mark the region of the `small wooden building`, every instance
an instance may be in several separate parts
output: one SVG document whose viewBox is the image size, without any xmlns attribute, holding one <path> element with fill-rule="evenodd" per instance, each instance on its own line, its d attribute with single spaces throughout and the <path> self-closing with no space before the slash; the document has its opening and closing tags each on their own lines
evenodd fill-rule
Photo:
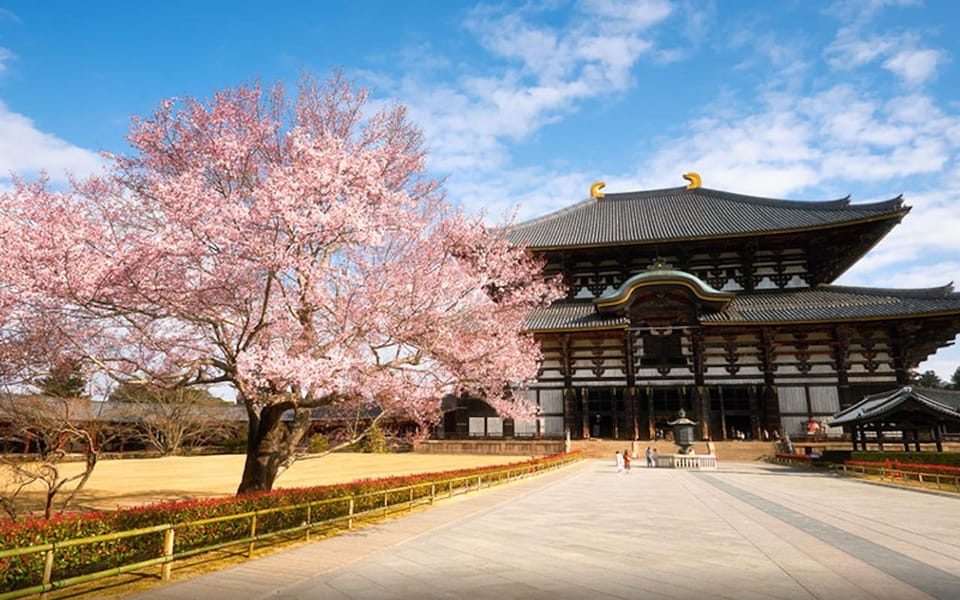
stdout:
<svg viewBox="0 0 960 600">
<path fill-rule="evenodd" d="M 837 286 L 832 282 L 856 263 L 910 212 L 901 197 L 875 203 L 853 204 L 848 198 L 819 202 L 763 198 L 704 188 L 692 173 L 689 187 L 602 195 L 595 184 L 590 199 L 510 228 L 509 238 L 545 258 L 545 276 L 561 275 L 569 290 L 566 297 L 528 317 L 526 328 L 540 341 L 544 358 L 536 382 L 519 391 L 540 407 L 536 419 L 521 423 L 505 422 L 473 400 L 452 405 L 439 434 L 445 438 L 519 436 L 631 439 L 652 439 L 682 407 L 698 423 L 702 439 L 771 438 L 777 433 L 803 435 L 809 422 L 822 422 L 865 396 L 909 383 L 909 371 L 941 347 L 951 344 L 960 328 L 960 295 L 949 285 L 926 289 L 889 289 Z"/>
<path fill-rule="evenodd" d="M 850 433 L 854 450 L 867 450 L 869 444 L 873 444 L 882 451 L 885 445 L 903 444 L 903 451 L 909 451 L 912 443 L 916 451 L 921 451 L 921 444 L 934 444 L 937 451 L 943 451 L 943 440 L 948 427 L 960 425 L 960 393 L 941 390 L 930 390 L 907 386 L 867 396 L 859 402 L 835 415 L 831 425 L 842 427 Z"/>
</svg>

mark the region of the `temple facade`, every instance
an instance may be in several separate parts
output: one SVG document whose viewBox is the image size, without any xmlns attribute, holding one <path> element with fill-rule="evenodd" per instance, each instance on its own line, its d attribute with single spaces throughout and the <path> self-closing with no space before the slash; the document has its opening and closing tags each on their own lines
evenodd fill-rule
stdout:
<svg viewBox="0 0 960 600">
<path fill-rule="evenodd" d="M 653 439 L 682 408 L 697 422 L 701 439 L 764 438 L 784 432 L 797 436 L 813 422 L 830 431 L 826 419 L 869 394 L 908 384 L 910 371 L 939 348 L 950 344 L 960 329 L 960 295 L 949 286 L 925 289 L 885 289 L 839 286 L 832 282 L 853 265 L 902 220 L 910 210 L 901 197 L 877 203 L 853 204 L 848 198 L 819 202 L 763 198 L 704 188 L 693 173 L 687 187 L 603 195 L 597 183 L 586 201 L 510 228 L 509 238 L 543 257 L 546 277 L 560 274 L 568 288 L 567 297 L 529 316 L 526 327 L 540 342 L 544 359 L 537 380 L 518 392 L 539 406 L 537 417 L 528 422 L 503 421 L 479 399 L 463 399 L 449 407 L 439 437 L 563 437 L 568 431 L 572 438 Z"/>
</svg>

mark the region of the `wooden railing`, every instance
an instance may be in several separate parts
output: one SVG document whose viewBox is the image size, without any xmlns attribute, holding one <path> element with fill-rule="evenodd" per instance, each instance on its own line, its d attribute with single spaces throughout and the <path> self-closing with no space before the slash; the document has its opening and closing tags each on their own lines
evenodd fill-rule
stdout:
<svg viewBox="0 0 960 600">
<path fill-rule="evenodd" d="M 908 470 L 884 465 L 861 465 L 835 464 L 830 466 L 831 470 L 840 474 L 857 477 L 865 477 L 872 476 L 879 477 L 881 481 L 887 481 L 906 485 L 914 482 L 918 485 L 927 488 L 934 487 L 938 490 L 955 492 L 960 493 L 960 475 L 926 472 L 912 469 Z"/>
<path fill-rule="evenodd" d="M 437 500 L 515 481 L 568 465 L 581 459 L 579 454 L 553 458 L 549 463 L 532 468 L 527 465 L 463 476 L 426 483 L 294 505 L 289 505 L 187 522 L 163 524 L 108 534 L 0 550 L 0 559 L 39 554 L 44 554 L 42 582 L 38 585 L 7 591 L 0 591 L 0 600 L 8 600 L 38 594 L 42 600 L 50 591 L 90 582 L 153 566 L 160 565 L 160 579 L 170 579 L 173 564 L 177 560 L 227 547 L 246 544 L 246 557 L 252 556 L 257 542 L 276 537 L 301 533 L 308 541 L 312 530 L 338 527 L 353 528 L 356 521 L 384 517 L 394 513 L 411 510 L 418 505 L 433 504 Z M 53 578 L 58 549 L 82 546 L 140 536 L 161 534 L 163 538 L 162 554 L 151 558 L 91 573 L 58 579 Z M 229 521 L 247 521 L 246 536 L 174 553 L 177 530 Z M 257 531 L 258 518 L 271 514 L 305 510 L 306 519 L 297 526 L 264 533 Z M 339 505 L 342 513 L 335 517 L 312 521 L 311 515 Z M 372 504 L 376 507 L 357 510 Z"/>
</svg>

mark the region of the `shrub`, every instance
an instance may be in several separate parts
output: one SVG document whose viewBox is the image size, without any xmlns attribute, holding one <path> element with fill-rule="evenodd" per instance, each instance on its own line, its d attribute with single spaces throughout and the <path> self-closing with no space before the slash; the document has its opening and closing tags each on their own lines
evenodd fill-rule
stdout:
<svg viewBox="0 0 960 600">
<path fill-rule="evenodd" d="M 315 454 L 325 452 L 330 448 L 330 444 L 326 437 L 320 433 L 316 433 L 311 435 L 308 441 L 307 448 L 308 452 Z"/>
<path fill-rule="evenodd" d="M 375 425 L 367 434 L 362 441 L 361 446 L 363 452 L 368 453 L 389 453 L 389 448 L 386 438 L 381 430 Z"/>
<path fill-rule="evenodd" d="M 221 444 L 224 452 L 231 454 L 245 454 L 247 450 L 247 438 L 229 438 L 222 441 Z"/>
<path fill-rule="evenodd" d="M 851 450 L 836 450 L 833 449 L 821 451 L 820 461 L 826 463 L 834 463 L 841 464 L 851 458 L 852 452 Z"/>
</svg>

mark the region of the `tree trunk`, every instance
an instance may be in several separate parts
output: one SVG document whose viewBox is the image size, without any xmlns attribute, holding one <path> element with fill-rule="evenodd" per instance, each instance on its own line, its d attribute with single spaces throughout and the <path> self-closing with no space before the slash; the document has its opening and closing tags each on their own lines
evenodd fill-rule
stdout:
<svg viewBox="0 0 960 600">
<path fill-rule="evenodd" d="M 265 406 L 258 410 L 248 403 L 247 408 L 249 422 L 245 465 L 243 475 L 237 493 L 244 494 L 271 490 L 277 476 L 292 462 L 297 445 L 303 437 L 309 424 L 309 411 L 305 409 L 297 409 L 297 417 L 289 426 L 281 420 L 281 415 L 286 411 L 295 408 L 291 402 Z"/>
</svg>

